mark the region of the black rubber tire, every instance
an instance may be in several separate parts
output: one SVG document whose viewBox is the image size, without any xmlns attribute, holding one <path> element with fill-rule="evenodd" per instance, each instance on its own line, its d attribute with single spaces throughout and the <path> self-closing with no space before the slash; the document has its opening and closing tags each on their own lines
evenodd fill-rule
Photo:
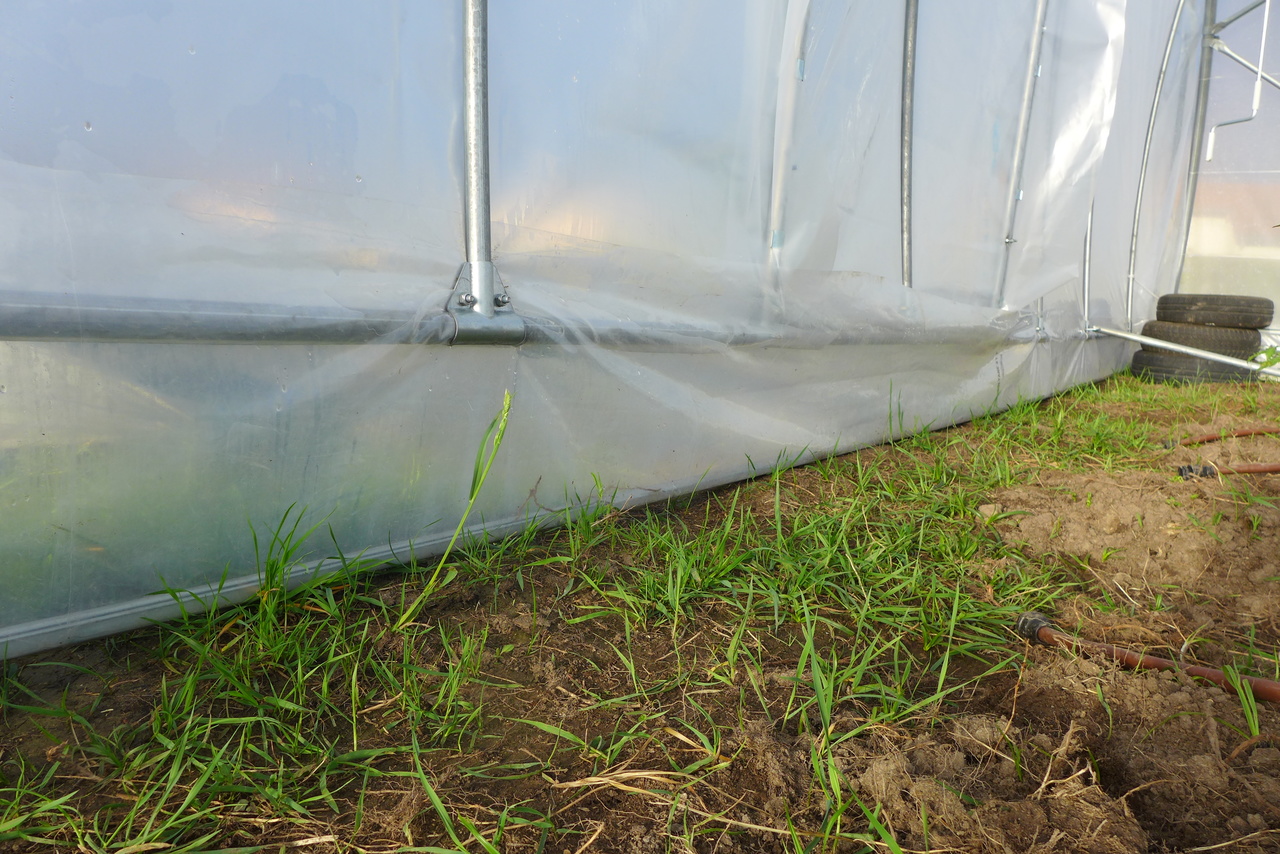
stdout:
<svg viewBox="0 0 1280 854">
<path fill-rule="evenodd" d="M 1185 323 L 1178 323 L 1155 320 L 1148 322 L 1142 327 L 1141 335 L 1241 359 L 1250 359 L 1261 350 L 1261 333 L 1256 329 L 1246 329 Z M 1141 348 L 1148 351 L 1168 352 L 1155 345 L 1143 343 Z"/>
<path fill-rule="evenodd" d="M 1255 379 L 1255 372 L 1249 370 L 1196 357 L 1161 351 L 1138 350 L 1133 356 L 1132 371 L 1135 376 L 1154 382 L 1192 383 L 1197 382 L 1247 382 Z"/>
<path fill-rule="evenodd" d="M 1270 299 L 1250 296 L 1207 294 L 1169 294 L 1159 298 L 1157 305 L 1157 320 L 1169 322 L 1249 329 L 1260 329 L 1269 326 L 1274 316 L 1274 303 Z"/>
</svg>

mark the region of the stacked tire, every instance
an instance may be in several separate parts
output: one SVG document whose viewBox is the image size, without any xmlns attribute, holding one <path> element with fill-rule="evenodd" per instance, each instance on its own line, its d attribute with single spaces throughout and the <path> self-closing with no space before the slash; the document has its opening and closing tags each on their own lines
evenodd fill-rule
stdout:
<svg viewBox="0 0 1280 854">
<path fill-rule="evenodd" d="M 1261 329 L 1270 325 L 1274 314 L 1274 304 L 1269 298 L 1234 295 L 1172 294 L 1160 297 L 1157 304 L 1157 319 L 1146 323 L 1140 332 L 1144 336 L 1248 361 L 1261 349 Z M 1158 345 L 1143 343 L 1141 350 L 1134 354 L 1132 368 L 1133 375 L 1155 382 L 1241 382 L 1256 379 L 1255 372 L 1245 368 L 1159 348 Z"/>
</svg>

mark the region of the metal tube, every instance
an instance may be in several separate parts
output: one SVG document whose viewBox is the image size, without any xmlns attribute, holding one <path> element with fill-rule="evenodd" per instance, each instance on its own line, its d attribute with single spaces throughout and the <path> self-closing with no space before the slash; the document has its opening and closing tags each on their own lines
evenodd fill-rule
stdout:
<svg viewBox="0 0 1280 854">
<path fill-rule="evenodd" d="M 1082 268 L 1082 279 L 1083 305 L 1082 316 L 1085 329 L 1088 330 L 1089 325 L 1091 278 L 1091 254 L 1094 208 L 1092 202 L 1091 203 L 1086 223 Z"/>
<path fill-rule="evenodd" d="M 1256 1 L 1243 8 L 1235 14 L 1220 22 L 1216 23 L 1212 26 L 1211 33 L 1215 35 L 1256 9 L 1264 4 L 1267 0 L 1254 0 Z"/>
<path fill-rule="evenodd" d="M 1130 331 L 1133 326 L 1133 299 L 1135 284 L 1137 245 L 1146 177 L 1155 128 L 1156 119 L 1166 75 L 1181 18 L 1185 5 L 1185 0 L 1179 0 L 1171 25 L 1152 101 L 1140 168 L 1135 202 L 1127 277 L 1126 300 L 1126 325 Z"/>
<path fill-rule="evenodd" d="M 171 341 L 210 343 L 420 344 L 448 345 L 455 340 L 455 324 L 467 316 L 444 313 L 423 316 L 415 307 L 372 310 L 117 297 L 67 296 L 0 291 L 0 340 L 88 342 Z M 907 327 L 834 330 L 817 325 L 710 325 L 625 321 L 602 318 L 581 318 L 568 323 L 548 318 L 524 318 L 500 310 L 493 319 L 476 322 L 495 331 L 490 339 L 477 338 L 477 343 L 569 345 L 587 343 L 615 349 L 689 353 L 722 353 L 726 347 L 775 347 L 816 350 L 829 346 L 962 346 L 975 353 L 993 352 L 1005 345 L 1012 330 L 982 325 L 933 329 Z"/>
<path fill-rule="evenodd" d="M 1017 242 L 1013 235 L 1018 203 L 1022 196 L 1021 186 L 1036 82 L 1040 74 L 1040 59 L 1046 20 L 1048 0 L 1038 0 L 1035 13 L 1034 25 L 1025 78 L 1009 188 L 1006 202 L 1004 226 L 1004 247 L 999 256 L 994 306 L 999 307 L 1003 305 L 1012 245 Z"/>
<path fill-rule="evenodd" d="M 1200 159 L 1202 151 L 1213 60 L 1213 53 L 1215 38 L 1211 35 L 1216 17 L 1217 0 L 1206 0 L 1203 18 L 1204 36 L 1200 61 L 1200 74 L 1197 90 L 1195 114 L 1188 171 L 1188 179 L 1186 191 L 1183 195 L 1179 222 L 1181 227 L 1182 248 L 1178 255 L 1178 267 L 1174 279 L 1174 293 L 1181 289 L 1181 278 L 1185 265 L 1186 253 L 1191 219 L 1200 172 Z"/>
<path fill-rule="evenodd" d="M 0 340 L 113 341 L 152 341 L 321 343 L 393 343 L 448 344 L 455 332 L 454 318 L 444 313 L 424 316 L 412 309 L 349 310 L 334 306 L 320 307 L 205 301 L 190 301 L 132 297 L 75 296 L 0 291 Z"/>
<path fill-rule="evenodd" d="M 1231 59 L 1251 72 L 1259 74 L 1260 79 L 1275 87 L 1280 89 L 1280 80 L 1270 74 L 1263 71 L 1256 65 L 1234 51 L 1220 39 L 1215 38 L 1212 42 L 1211 48 Z"/>
<path fill-rule="evenodd" d="M 1136 342 L 1155 346 L 1159 349 L 1186 355 L 1194 356 L 1252 371 L 1264 376 L 1280 378 L 1280 367 L 1264 367 L 1258 363 L 1239 359 L 1217 353 L 1146 336 L 1104 327 L 1092 326 L 1087 330 L 1091 333 L 1099 333 Z"/>
<path fill-rule="evenodd" d="M 769 191 L 770 197 L 766 241 L 773 287 L 776 295 L 781 291 L 780 254 L 785 238 L 783 218 L 791 170 L 791 149 L 794 133 L 799 88 L 804 78 L 804 49 L 810 11 L 809 0 L 787 4 L 783 34 L 783 44 L 778 73 L 778 85 L 774 121 L 773 151 Z"/>
<path fill-rule="evenodd" d="M 912 216 L 911 212 L 912 192 L 913 117 L 919 0 L 907 0 L 904 29 L 903 68 L 901 98 L 902 102 L 900 167 L 901 173 L 901 240 L 903 285 L 908 288 L 912 287 Z"/>
<path fill-rule="evenodd" d="M 1220 122 L 1210 129 L 1208 139 L 1205 156 L 1206 161 L 1212 160 L 1217 130 L 1222 127 L 1248 122 L 1256 118 L 1260 108 L 1263 78 L 1263 70 L 1271 7 L 1271 0 L 1265 0 L 1258 61 L 1250 114 L 1240 118 Z"/>
<path fill-rule="evenodd" d="M 979 327 L 955 327 L 943 329 L 897 328 L 835 330 L 806 326 L 725 327 L 713 328 L 691 324 L 625 323 L 604 323 L 578 322 L 571 325 L 550 319 L 525 317 L 526 342 L 561 346 L 587 344 L 622 350 L 673 353 L 723 353 L 726 347 L 775 347 L 800 350 L 816 350 L 836 346 L 959 346 L 971 353 L 994 353 L 1011 342 L 1010 330 Z"/>
<path fill-rule="evenodd" d="M 487 0 L 465 0 L 464 65 L 465 106 L 464 110 L 466 217 L 466 260 L 469 267 L 470 310 L 488 317 L 493 316 L 495 291 L 491 250 L 489 172 L 487 81 Z"/>
</svg>

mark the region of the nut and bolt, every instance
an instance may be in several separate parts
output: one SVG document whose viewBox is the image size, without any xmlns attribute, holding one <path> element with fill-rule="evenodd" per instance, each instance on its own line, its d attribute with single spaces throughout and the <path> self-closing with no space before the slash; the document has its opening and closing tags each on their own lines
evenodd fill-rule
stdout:
<svg viewBox="0 0 1280 854">
<path fill-rule="evenodd" d="M 458 295 L 457 300 L 457 304 L 463 307 L 472 307 L 476 305 L 478 301 L 477 297 L 469 291 Z M 493 298 L 493 302 L 496 307 L 504 307 L 510 304 L 510 297 L 504 293 L 498 293 Z"/>
</svg>

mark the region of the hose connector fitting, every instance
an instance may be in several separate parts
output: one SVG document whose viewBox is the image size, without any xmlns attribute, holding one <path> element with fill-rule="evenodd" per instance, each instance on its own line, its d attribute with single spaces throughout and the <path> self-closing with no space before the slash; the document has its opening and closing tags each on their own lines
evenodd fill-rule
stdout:
<svg viewBox="0 0 1280 854">
<path fill-rule="evenodd" d="M 1055 628 L 1051 619 L 1042 613 L 1033 611 L 1020 614 L 1014 628 L 1015 632 L 1020 636 L 1032 642 L 1039 643 L 1046 643 L 1039 638 L 1039 633 L 1042 628 Z"/>
</svg>

